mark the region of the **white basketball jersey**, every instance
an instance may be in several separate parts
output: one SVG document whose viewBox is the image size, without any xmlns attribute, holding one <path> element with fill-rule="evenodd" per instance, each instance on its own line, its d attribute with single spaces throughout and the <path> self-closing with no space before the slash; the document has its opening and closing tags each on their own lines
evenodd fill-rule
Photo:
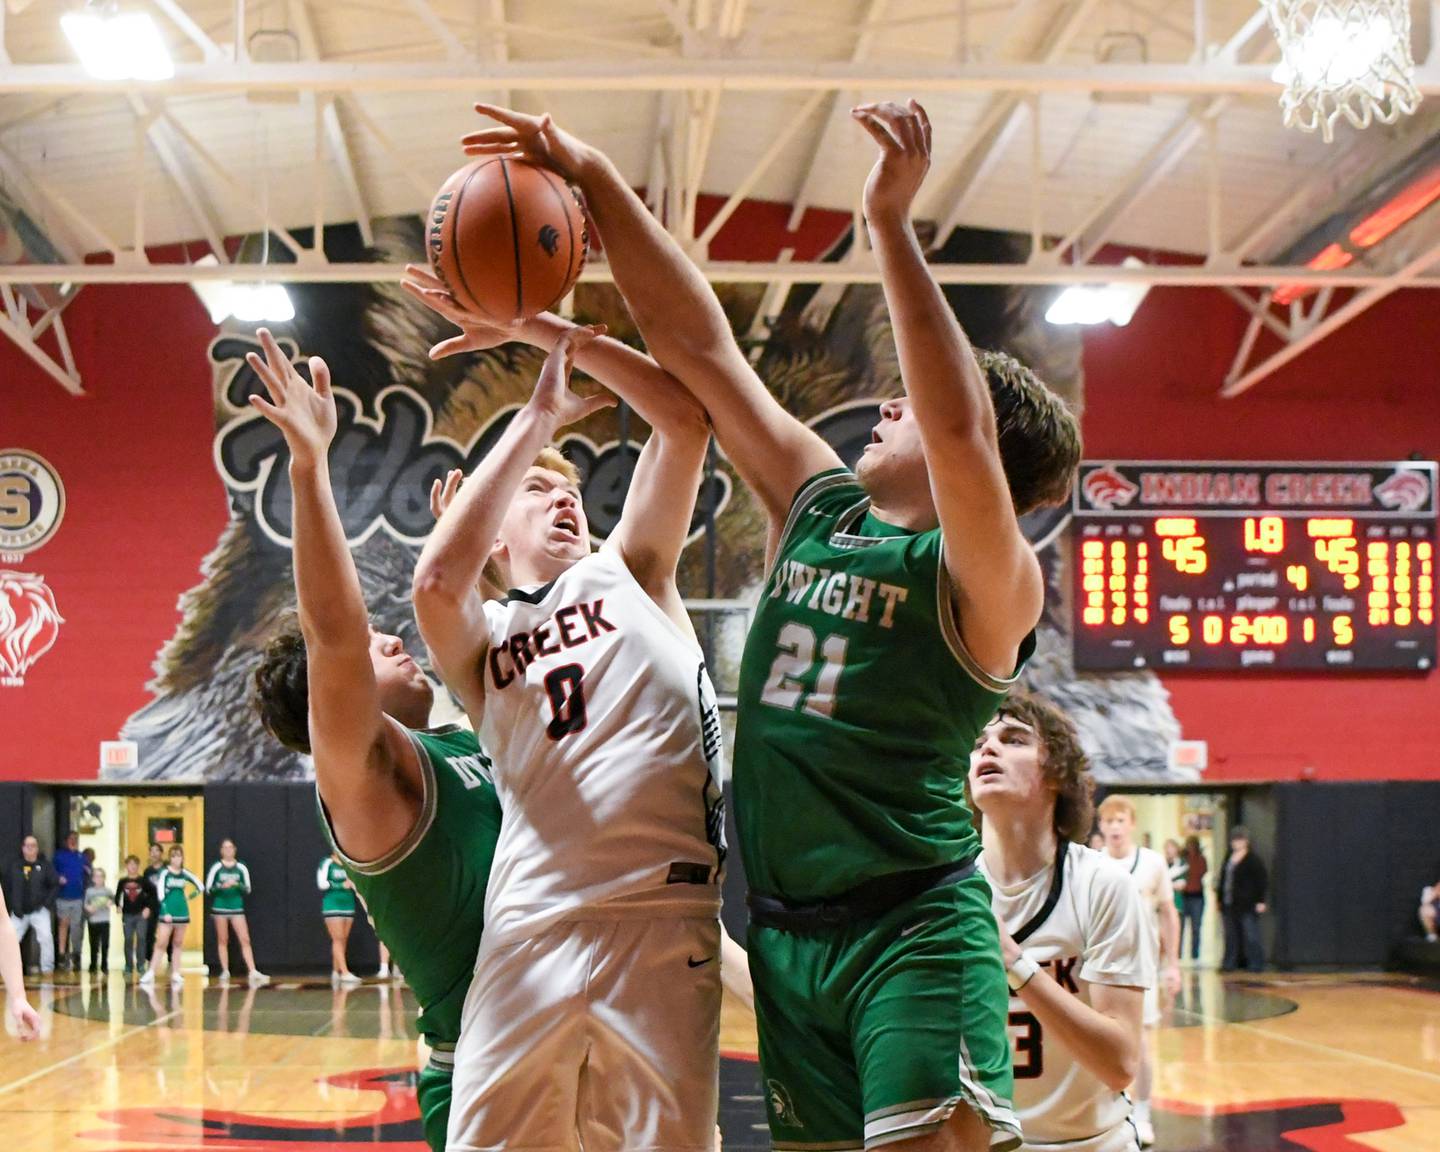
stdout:
<svg viewBox="0 0 1440 1152">
<path fill-rule="evenodd" d="M 1158 966 L 1160 937 L 1160 904 L 1173 899 L 1168 868 L 1161 854 L 1142 846 L 1136 846 L 1128 856 L 1110 859 L 1129 874 L 1141 901 L 1146 944 L 1152 964 Z"/>
<path fill-rule="evenodd" d="M 1091 984 L 1146 987 L 1154 980 L 1154 966 L 1143 946 L 1140 901 L 1132 884 L 1118 865 L 1099 852 L 1071 843 L 1065 848 L 1058 900 L 1047 916 L 1019 944 L 1060 985 L 1089 1005 Z M 1014 1050 L 1015 1106 L 1028 1149 L 1063 1144 L 1099 1149 L 1129 1147 L 1131 1102 L 1082 1066 L 1064 1045 L 1044 1035 L 1041 1026 L 1018 996 L 1010 997 L 1009 1025 Z M 1042 912 L 1056 878 L 1052 867 L 1008 889 L 989 877 L 982 853 L 979 864 L 992 888 L 992 911 L 1013 936 Z"/>
<path fill-rule="evenodd" d="M 485 688 L 480 740 L 495 761 L 494 778 L 504 815 L 487 894 L 486 935 L 488 943 L 525 938 L 574 915 L 712 915 L 718 913 L 724 815 L 720 778 L 721 724 L 714 694 L 699 647 L 642 589 L 614 549 L 602 549 L 574 564 L 553 583 L 485 603 L 490 643 L 483 670 Z"/>
</svg>

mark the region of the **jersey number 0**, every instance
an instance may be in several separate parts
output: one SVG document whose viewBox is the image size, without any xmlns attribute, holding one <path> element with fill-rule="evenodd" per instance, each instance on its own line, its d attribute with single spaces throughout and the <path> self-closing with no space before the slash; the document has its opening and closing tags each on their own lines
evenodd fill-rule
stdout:
<svg viewBox="0 0 1440 1152">
<path fill-rule="evenodd" d="M 578 664 L 567 664 L 554 669 L 547 674 L 544 681 L 552 711 L 552 718 L 545 729 L 551 741 L 558 741 L 566 736 L 583 730 L 588 722 L 583 684 L 584 668 Z"/>
</svg>

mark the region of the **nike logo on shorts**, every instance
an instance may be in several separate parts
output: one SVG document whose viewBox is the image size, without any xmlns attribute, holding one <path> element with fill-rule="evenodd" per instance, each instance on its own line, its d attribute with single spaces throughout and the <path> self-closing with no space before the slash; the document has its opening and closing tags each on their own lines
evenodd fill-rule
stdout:
<svg viewBox="0 0 1440 1152">
<path fill-rule="evenodd" d="M 902 938 L 909 936 L 932 921 L 926 919 L 901 929 L 898 934 Z"/>
<path fill-rule="evenodd" d="M 694 958 L 687 957 L 687 966 L 691 968 L 698 968 L 712 961 L 714 957 L 703 958 L 698 960 Z"/>
</svg>

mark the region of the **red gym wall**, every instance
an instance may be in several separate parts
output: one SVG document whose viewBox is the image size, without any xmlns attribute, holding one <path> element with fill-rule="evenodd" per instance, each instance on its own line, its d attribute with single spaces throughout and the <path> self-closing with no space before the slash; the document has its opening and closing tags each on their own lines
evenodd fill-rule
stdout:
<svg viewBox="0 0 1440 1152">
<path fill-rule="evenodd" d="M 80 292 L 64 318 L 87 395 L 74 398 L 7 341 L 0 340 L 0 449 L 20 447 L 44 457 L 59 473 L 67 494 L 64 518 L 50 542 L 7 568 L 43 576 L 63 620 L 56 643 L 27 670 L 23 687 L 0 686 L 0 779 L 95 779 L 101 741 L 116 739 L 126 718 L 149 699 L 145 690 L 157 653 L 176 631 L 179 595 L 199 582 L 201 560 L 213 549 L 228 520 L 226 492 L 213 462 L 212 380 L 205 350 L 215 330 L 191 289 L 183 286 L 91 287 Z"/>
<path fill-rule="evenodd" d="M 152 698 L 145 688 L 158 652 L 176 634 L 179 595 L 199 584 L 201 560 L 213 550 L 228 520 L 227 495 L 212 455 L 216 422 L 207 346 L 216 332 L 189 289 L 181 287 L 90 287 L 65 315 L 88 395 L 73 399 L 11 345 L 0 340 L 0 448 L 21 447 L 46 457 L 63 478 L 68 500 L 64 522 L 52 541 L 11 567 L 44 576 L 64 619 L 57 644 L 29 669 L 23 687 L 0 685 L 0 779 L 93 779 L 99 740 L 116 738 L 123 722 Z M 1377 459 L 1440 454 L 1440 379 L 1433 293 L 1397 293 L 1237 401 L 1219 401 L 1215 394 L 1243 330 L 1243 314 L 1218 291 L 1154 290 L 1128 328 L 1090 330 L 1084 337 L 1086 455 L 1177 459 Z M 1228 677 L 1193 675 L 1163 677 L 1185 737 L 1209 740 L 1212 780 L 1298 779 L 1436 778 L 1440 767 L 1440 677 Z"/>
</svg>

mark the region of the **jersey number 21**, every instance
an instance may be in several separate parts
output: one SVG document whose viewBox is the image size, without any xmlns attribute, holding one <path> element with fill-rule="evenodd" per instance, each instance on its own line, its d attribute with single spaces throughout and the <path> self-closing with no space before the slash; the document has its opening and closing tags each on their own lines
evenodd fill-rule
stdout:
<svg viewBox="0 0 1440 1152">
<path fill-rule="evenodd" d="M 839 677 L 843 670 L 848 644 L 847 637 L 830 633 L 819 642 L 820 666 L 812 691 L 806 688 L 816 663 L 817 634 L 809 626 L 790 621 L 782 627 L 777 638 L 778 653 L 773 662 L 761 696 L 762 703 L 789 711 L 800 710 L 814 715 L 828 718 L 832 716 Z"/>
</svg>

